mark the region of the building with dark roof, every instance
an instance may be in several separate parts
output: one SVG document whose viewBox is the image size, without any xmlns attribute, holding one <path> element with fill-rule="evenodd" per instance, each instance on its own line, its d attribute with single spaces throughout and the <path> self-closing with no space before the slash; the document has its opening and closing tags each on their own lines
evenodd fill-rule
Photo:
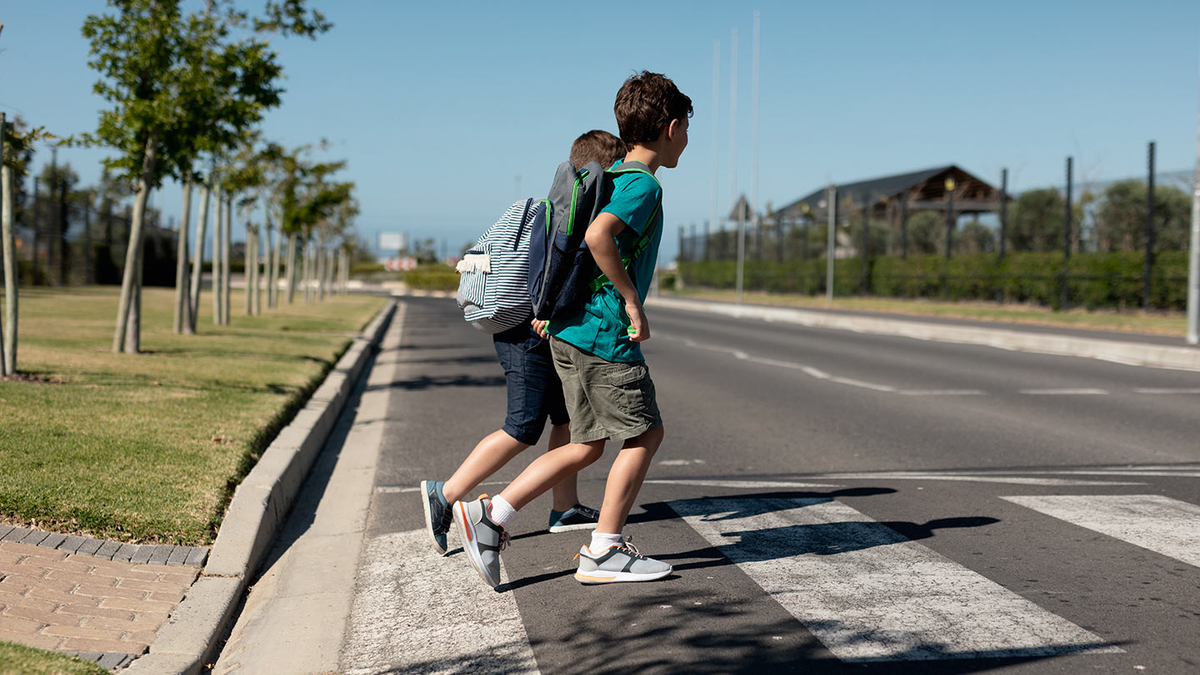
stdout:
<svg viewBox="0 0 1200 675">
<path fill-rule="evenodd" d="M 1000 204 L 1000 190 L 954 164 L 917 171 L 850 183 L 836 186 L 839 210 L 844 214 L 861 213 L 865 207 L 873 217 L 883 217 L 892 222 L 901 211 L 931 210 L 946 211 L 949 203 L 948 194 L 953 189 L 953 206 L 955 214 L 974 214 L 997 211 Z M 826 216 L 827 188 L 820 188 L 808 195 L 779 209 L 772 215 L 783 220 L 797 220 L 807 217 L 823 220 Z"/>
</svg>

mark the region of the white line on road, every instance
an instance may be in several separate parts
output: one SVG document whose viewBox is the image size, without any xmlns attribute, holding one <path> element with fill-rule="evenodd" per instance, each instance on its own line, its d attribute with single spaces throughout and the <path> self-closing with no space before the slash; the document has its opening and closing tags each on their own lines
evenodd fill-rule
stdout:
<svg viewBox="0 0 1200 675">
<path fill-rule="evenodd" d="M 1081 652 L 1121 652 L 1091 632 L 1047 611 L 1027 599 L 913 541 L 848 506 L 826 499 L 702 499 L 668 502 L 672 509 L 810 630 L 836 656 L 845 661 L 899 661 L 969 658 L 1049 656 Z"/>
<path fill-rule="evenodd" d="M 1195 566 L 1200 567 L 1200 506 L 1158 495 L 1094 495 L 1090 496 L 1011 496 L 1004 499 L 1061 520 L 1119 539 Z"/>
<path fill-rule="evenodd" d="M 1136 388 L 1134 393 L 1145 394 L 1159 395 L 1180 394 L 1200 394 L 1200 388 Z"/>
<path fill-rule="evenodd" d="M 816 483 L 773 481 L 708 480 L 696 479 L 647 479 L 643 483 L 666 485 L 681 485 L 738 489 L 766 489 L 809 488 L 835 488 L 840 486 L 826 483 Z"/>
<path fill-rule="evenodd" d="M 824 474 L 820 477 L 835 480 L 921 480 L 1009 484 L 1055 486 L 1144 485 L 1147 483 L 1135 482 L 1092 481 L 1069 479 L 1041 478 L 937 473 L 894 472 L 870 472 L 866 473 L 852 473 Z"/>
<path fill-rule="evenodd" d="M 354 605 L 341 660 L 341 671 L 351 675 L 364 675 L 384 672 L 501 674 L 516 673 L 539 673 L 513 593 L 496 593 L 475 574 L 461 555 L 447 559 L 433 554 L 425 530 L 382 535 L 368 542 L 364 550 Z M 502 565 L 502 582 L 509 582 Z"/>
<path fill-rule="evenodd" d="M 1027 395 L 1108 395 L 1108 390 L 1093 388 L 1066 388 L 1052 389 L 1020 389 L 1019 393 Z"/>
<path fill-rule="evenodd" d="M 948 389 L 946 390 L 901 390 L 897 392 L 903 395 L 914 396 L 971 396 L 986 395 L 985 391 L 974 389 L 964 389 L 958 390 Z"/>
<path fill-rule="evenodd" d="M 830 380 L 837 383 L 888 393 L 895 392 L 896 388 L 885 385 L 881 385 L 854 379 L 841 377 L 834 377 Z"/>
</svg>

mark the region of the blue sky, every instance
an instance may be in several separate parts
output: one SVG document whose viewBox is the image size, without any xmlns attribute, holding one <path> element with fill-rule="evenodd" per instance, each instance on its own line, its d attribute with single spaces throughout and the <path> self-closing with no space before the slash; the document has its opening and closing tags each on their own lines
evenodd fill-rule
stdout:
<svg viewBox="0 0 1200 675">
<path fill-rule="evenodd" d="M 1159 170 L 1172 171 L 1194 167 L 1200 76 L 1200 3 L 1186 0 L 970 3 L 964 2 L 610 2 L 603 4 L 312 0 L 336 26 L 316 41 L 280 40 L 277 45 L 288 76 L 284 104 L 264 121 L 265 136 L 292 145 L 329 139 L 328 158 L 348 160 L 345 178 L 357 182 L 362 211 L 356 228 L 372 242 L 380 230 L 446 240 L 451 250 L 476 237 L 517 197 L 542 195 L 575 135 L 594 127 L 616 131 L 611 105 L 621 82 L 636 69 L 668 74 L 694 102 L 690 144 L 677 169 L 661 171 L 667 230 L 661 260 L 675 257 L 678 227 L 708 220 L 715 151 L 720 213 L 731 206 L 731 168 L 736 168 L 737 193 L 751 190 L 751 41 L 754 10 L 762 12 L 758 203 L 784 205 L 822 185 L 953 163 L 996 183 L 1007 166 L 1013 190 L 1062 183 L 1064 157 L 1074 155 L 1078 181 L 1127 177 L 1144 173 L 1146 141 L 1157 140 Z M 65 136 L 94 129 L 102 101 L 93 95 L 81 23 L 102 4 L 92 0 L 10 0 L 0 18 L 0 109 Z M 730 167 L 730 32 L 739 29 L 736 167 Z M 99 150 L 63 149 L 59 153 L 89 184 L 99 177 Z M 713 144 L 713 41 L 720 41 L 719 127 Z M 179 212 L 179 186 L 167 184 L 153 202 L 169 214 Z M 46 149 L 35 164 L 50 160 Z"/>
</svg>

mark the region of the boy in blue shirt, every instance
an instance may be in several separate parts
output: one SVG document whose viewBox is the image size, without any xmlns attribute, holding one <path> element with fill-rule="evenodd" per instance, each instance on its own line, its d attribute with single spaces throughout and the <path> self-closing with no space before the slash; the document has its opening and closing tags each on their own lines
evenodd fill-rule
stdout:
<svg viewBox="0 0 1200 675">
<path fill-rule="evenodd" d="M 469 561 L 491 587 L 499 584 L 499 553 L 509 542 L 504 528 L 521 508 L 564 478 L 595 462 L 602 455 L 607 439 L 623 443 L 610 471 L 598 524 L 590 542 L 581 548 L 576 579 L 584 584 L 657 580 L 672 572 L 671 565 L 643 556 L 621 532 L 654 455 L 664 436 L 654 388 L 639 345 L 652 336 L 643 305 L 651 282 L 662 232 L 662 189 L 653 174 L 659 167 L 674 168 L 687 145 L 692 103 L 666 76 L 644 71 L 627 79 L 618 93 L 614 107 L 621 138 L 630 148 L 624 159 L 624 168 L 643 167 L 645 172 L 629 172 L 616 177 L 611 201 L 588 227 L 585 238 L 600 271 L 610 280 L 595 292 L 579 315 L 549 326 L 534 325 L 550 335 L 555 369 L 561 378 L 570 419 L 571 443 L 540 456 L 496 497 L 455 503 L 453 515 Z M 625 269 L 622 258 L 632 256 L 634 243 L 650 228 L 649 246 Z"/>
</svg>

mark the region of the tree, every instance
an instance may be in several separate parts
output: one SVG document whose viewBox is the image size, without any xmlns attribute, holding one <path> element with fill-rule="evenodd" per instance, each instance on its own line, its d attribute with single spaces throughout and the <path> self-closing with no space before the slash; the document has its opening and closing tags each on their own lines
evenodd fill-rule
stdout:
<svg viewBox="0 0 1200 675">
<path fill-rule="evenodd" d="M 1146 182 L 1134 179 L 1113 183 L 1102 193 L 1095 210 L 1095 224 L 1098 250 L 1106 251 L 1136 251 L 1144 248 L 1148 195 Z M 1191 203 L 1190 196 L 1175 186 L 1155 186 L 1154 226 L 1156 231 L 1157 250 L 1186 250 Z"/>
<path fill-rule="evenodd" d="M 6 123 L 4 114 L 0 112 L 0 252 L 3 256 L 3 279 L 5 291 L 5 308 L 3 320 L 3 331 L 0 335 L 0 376 L 10 376 L 17 372 L 18 322 L 18 274 L 13 223 L 15 194 L 14 183 L 14 175 L 23 177 L 32 156 L 32 145 L 34 141 L 45 138 L 54 138 L 42 128 L 27 130 L 19 117 L 13 124 Z"/>
<path fill-rule="evenodd" d="M 93 89 L 113 107 L 102 112 L 96 132 L 82 137 L 84 142 L 109 146 L 118 152 L 104 163 L 137 186 L 116 327 L 113 351 L 139 352 L 136 326 L 141 325 L 137 301 L 144 214 L 150 191 L 159 187 L 166 177 L 191 178 L 191 163 L 203 152 L 230 146 L 229 138 L 237 138 L 260 122 L 265 111 L 279 105 L 281 68 L 268 43 L 255 34 L 234 39 L 233 32 L 247 23 L 247 16 L 227 1 L 212 2 L 217 11 L 182 15 L 179 0 L 107 0 L 115 14 L 92 14 L 84 23 L 82 34 L 90 40 L 90 66 L 101 74 Z M 266 17 L 254 24 L 261 31 L 313 35 L 329 27 L 318 13 L 309 18 L 302 0 L 267 3 Z M 129 324 L 135 327 L 130 340 Z"/>
<path fill-rule="evenodd" d="M 993 230 L 982 223 L 975 217 L 960 227 L 954 234 L 953 243 L 954 252 L 959 255 L 969 255 L 994 252 L 996 248 L 996 234 Z"/>
</svg>

